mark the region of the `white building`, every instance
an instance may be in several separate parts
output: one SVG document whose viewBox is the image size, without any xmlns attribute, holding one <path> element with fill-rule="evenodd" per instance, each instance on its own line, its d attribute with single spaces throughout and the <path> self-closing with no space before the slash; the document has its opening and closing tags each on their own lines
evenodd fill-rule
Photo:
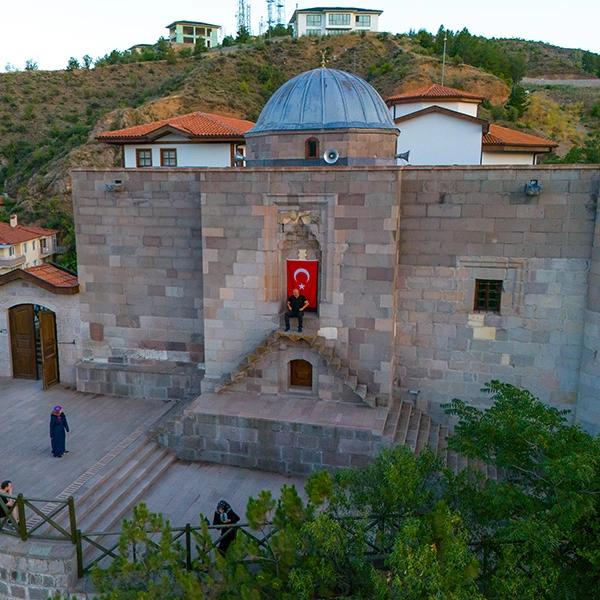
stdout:
<svg viewBox="0 0 600 600">
<path fill-rule="evenodd" d="M 123 163 L 124 168 L 177 167 L 209 167 L 214 168 L 234 166 L 240 162 L 235 157 L 244 154 L 245 143 L 244 134 L 254 126 L 254 122 L 208 113 L 196 112 L 155 122 L 100 134 L 96 139 L 106 143 L 121 145 L 122 149 Z"/>
<path fill-rule="evenodd" d="M 15 269 L 25 269 L 41 265 L 57 252 L 56 235 L 57 231 L 39 227 L 18 225 L 17 215 L 12 215 L 9 223 L 0 222 L 0 275 L 7 273 Z"/>
<path fill-rule="evenodd" d="M 398 154 L 410 152 L 408 162 L 413 165 L 425 165 L 536 164 L 538 155 L 549 152 L 558 145 L 551 140 L 492 124 L 478 117 L 478 109 L 484 97 L 453 88 L 435 84 L 424 88 L 390 97 L 387 101 L 392 117 L 400 130 L 398 141 Z"/>
<path fill-rule="evenodd" d="M 379 31 L 379 18 L 383 11 L 379 10 L 347 7 L 314 7 L 316 8 L 296 9 L 290 21 L 295 37 L 307 35 L 319 36 L 341 34 L 357 31 L 375 32 Z"/>
</svg>

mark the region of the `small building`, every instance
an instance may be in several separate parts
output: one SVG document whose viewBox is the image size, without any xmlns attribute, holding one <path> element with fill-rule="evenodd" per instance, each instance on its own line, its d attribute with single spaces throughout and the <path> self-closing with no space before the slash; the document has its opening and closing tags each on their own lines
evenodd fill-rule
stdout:
<svg viewBox="0 0 600 600">
<path fill-rule="evenodd" d="M 558 145 L 554 142 L 540 137 L 492 124 L 478 117 L 479 106 L 483 100 L 482 96 L 454 88 L 435 84 L 416 90 L 388 97 L 387 103 L 393 119 L 400 130 L 398 141 L 398 154 L 409 153 L 408 162 L 413 165 L 448 165 L 513 164 L 536 165 L 538 155 L 550 152 Z"/>
<path fill-rule="evenodd" d="M 183 20 L 174 22 L 166 26 L 169 30 L 169 41 L 171 45 L 189 47 L 195 45 L 198 39 L 203 38 L 207 48 L 212 48 L 218 46 L 221 27 L 222 26 L 208 23 Z"/>
<path fill-rule="evenodd" d="M 240 163 L 239 157 L 244 155 L 245 143 L 244 134 L 254 126 L 254 122 L 210 113 L 196 112 L 146 124 L 100 134 L 96 139 L 102 142 L 120 145 L 122 149 L 123 163 L 124 168 L 175 167 L 230 167 Z"/>
<path fill-rule="evenodd" d="M 48 229 L 29 225 L 25 226 L 19 225 L 17 215 L 11 215 L 10 223 L 0 222 L 0 275 L 18 268 L 25 269 L 41 265 L 57 253 L 56 230 Z"/>
<path fill-rule="evenodd" d="M 355 31 L 375 32 L 379 30 L 379 18 L 383 11 L 382 10 L 347 7 L 315 7 L 295 10 L 290 21 L 295 37 L 307 35 L 317 36 L 343 34 Z"/>
<path fill-rule="evenodd" d="M 127 50 L 131 53 L 134 53 L 141 54 L 147 51 L 154 49 L 154 45 L 152 44 L 137 44 L 132 46 Z"/>
</svg>

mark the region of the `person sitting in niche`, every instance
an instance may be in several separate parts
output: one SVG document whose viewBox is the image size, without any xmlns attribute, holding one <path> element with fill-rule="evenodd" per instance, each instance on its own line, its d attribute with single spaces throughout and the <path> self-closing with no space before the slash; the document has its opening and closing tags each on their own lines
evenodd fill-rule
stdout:
<svg viewBox="0 0 600 600">
<path fill-rule="evenodd" d="M 303 324 L 303 317 L 304 311 L 310 304 L 304 296 L 300 295 L 299 290 L 296 288 L 292 290 L 292 295 L 288 298 L 287 303 L 288 311 L 284 314 L 285 324 L 285 330 L 286 332 L 290 330 L 290 318 L 298 318 L 298 332 L 302 332 Z"/>
</svg>

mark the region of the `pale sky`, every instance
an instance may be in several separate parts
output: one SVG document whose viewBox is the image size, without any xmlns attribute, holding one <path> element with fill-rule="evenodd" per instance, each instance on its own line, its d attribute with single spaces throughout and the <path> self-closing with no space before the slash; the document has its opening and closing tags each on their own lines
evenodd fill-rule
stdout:
<svg viewBox="0 0 600 600">
<path fill-rule="evenodd" d="M 137 43 L 153 43 L 162 35 L 168 34 L 165 26 L 173 21 L 182 19 L 213 22 L 223 26 L 225 33 L 235 33 L 237 0 L 61 0 L 0 0 L 0 72 L 8 62 L 22 69 L 29 57 L 38 62 L 40 69 L 57 69 L 65 67 L 70 56 L 80 57 L 87 53 L 96 58 L 116 48 L 125 49 Z M 286 0 L 286 18 L 290 17 L 297 4 L 302 8 L 314 6 L 351 6 L 383 9 L 381 28 L 395 33 L 422 28 L 435 32 L 441 24 L 454 30 L 466 27 L 473 33 L 493 37 L 515 37 L 548 42 L 556 45 L 600 52 L 600 2 L 592 0 L 502 0 L 498 1 L 446 0 L 326 0 L 306 1 Z M 267 0 L 251 0 L 253 23 L 256 34 L 260 17 L 266 17 Z"/>
</svg>

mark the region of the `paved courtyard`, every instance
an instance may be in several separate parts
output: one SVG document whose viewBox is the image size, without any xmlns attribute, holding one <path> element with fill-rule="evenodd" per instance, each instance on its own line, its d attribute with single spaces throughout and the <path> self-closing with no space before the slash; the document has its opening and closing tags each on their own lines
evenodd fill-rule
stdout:
<svg viewBox="0 0 600 600">
<path fill-rule="evenodd" d="M 0 424 L 0 479 L 12 479 L 16 490 L 30 497 L 53 499 L 89 469 L 98 464 L 107 454 L 139 429 L 148 429 L 172 404 L 159 401 L 138 400 L 82 393 L 59 386 L 43 392 L 40 382 L 0 378 L 0 409 L 4 416 Z M 284 483 L 293 484 L 302 491 L 303 479 L 216 464 L 175 462 L 144 498 L 151 510 L 164 512 L 173 524 L 197 523 L 199 513 L 211 514 L 218 500 L 225 498 L 243 516 L 248 498 L 263 489 L 271 489 L 276 495 Z M 69 453 L 59 460 L 51 455 L 48 430 L 49 415 L 53 406 L 59 403 L 63 405 L 71 428 L 67 441 Z"/>
</svg>

